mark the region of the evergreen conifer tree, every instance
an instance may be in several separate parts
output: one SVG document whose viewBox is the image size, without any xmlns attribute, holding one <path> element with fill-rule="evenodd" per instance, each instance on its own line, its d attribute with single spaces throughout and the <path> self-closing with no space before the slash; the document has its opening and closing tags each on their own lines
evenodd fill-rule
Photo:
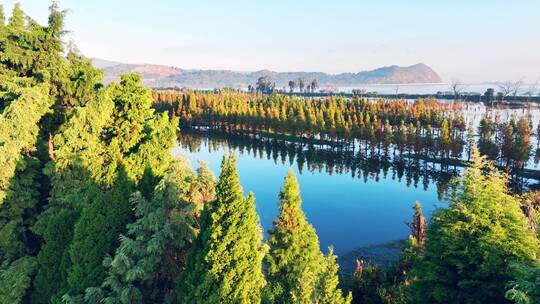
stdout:
<svg viewBox="0 0 540 304">
<path fill-rule="evenodd" d="M 268 284 L 265 291 L 265 300 L 270 303 L 327 303 L 331 299 L 339 301 L 335 303 L 345 303 L 346 301 L 338 288 L 337 265 L 331 249 L 327 258 L 321 253 L 317 236 L 315 230 L 307 221 L 301 207 L 301 200 L 299 186 L 293 171 L 289 171 L 285 178 L 283 186 L 279 194 L 279 214 L 270 231 L 268 243 L 269 251 L 265 257 L 266 269 Z"/>
<path fill-rule="evenodd" d="M 316 303 L 327 304 L 350 304 L 352 300 L 352 296 L 350 292 L 345 298 L 342 291 L 338 286 L 339 282 L 337 258 L 333 253 L 333 249 L 331 246 L 328 253 L 325 257 L 323 265 L 324 267 L 323 271 L 320 277 L 320 283 L 318 299 Z"/>
<path fill-rule="evenodd" d="M 301 207 L 301 200 L 299 186 L 293 172 L 289 170 L 279 195 L 279 216 L 274 221 L 273 226 L 269 233 L 269 239 L 267 243 L 269 247 L 269 251 L 265 258 L 267 269 L 268 290 L 267 294 L 271 296 L 272 302 L 285 303 L 294 297 L 297 303 L 302 303 L 306 301 L 313 302 L 315 299 L 319 275 L 323 269 L 323 256 L 320 251 L 318 238 L 314 229 L 307 221 Z M 303 289 L 298 292 L 298 288 Z"/>
<path fill-rule="evenodd" d="M 535 259 L 540 247 L 534 231 L 527 226 L 527 221 L 520 209 L 519 201 L 508 193 L 505 176 L 500 173 L 489 163 L 484 160 L 476 149 L 472 153 L 473 163 L 453 187 L 449 199 L 451 203 L 449 208 L 441 208 L 433 214 L 431 223 L 428 227 L 426 245 L 423 255 L 413 270 L 413 282 L 411 288 L 412 302 L 421 303 L 505 303 L 505 288 L 512 278 L 512 269 L 508 266 L 515 262 L 530 263 Z"/>
<path fill-rule="evenodd" d="M 540 261 L 537 261 L 532 264 L 515 263 L 509 266 L 515 271 L 514 278 L 509 284 L 509 288 L 505 295 L 507 299 L 519 304 L 525 304 L 540 303 Z"/>
<path fill-rule="evenodd" d="M 105 268 L 101 266 L 106 254 L 112 254 L 117 246 L 119 233 L 123 232 L 132 215 L 128 203 L 130 194 L 110 190 L 118 182 L 119 172 L 125 174 L 128 183 L 136 185 L 147 168 L 151 168 L 151 175 L 161 178 L 170 160 L 170 149 L 174 142 L 176 121 L 170 121 L 166 115 L 155 115 L 151 109 L 150 91 L 141 87 L 139 76 L 123 76 L 120 84 L 114 83 L 97 94 L 97 98 L 88 102 L 85 106 L 76 107 L 71 117 L 62 127 L 54 139 L 54 159 L 47 167 L 47 173 L 52 183 L 51 198 L 46 210 L 40 218 L 36 230 L 45 231 L 53 218 L 58 216 L 58 211 L 68 209 L 75 212 L 69 212 L 76 224 L 72 229 L 80 231 L 72 234 L 74 239 L 61 238 L 60 240 L 49 239 L 44 235 L 44 244 L 41 255 L 50 254 L 49 245 L 54 246 L 60 241 L 66 242 L 63 247 L 70 259 L 68 274 L 70 279 L 61 278 L 59 282 L 69 282 L 68 286 L 51 285 L 55 290 L 41 290 L 49 285 L 36 286 L 35 294 L 52 296 L 57 295 L 62 296 L 62 292 L 69 291 L 72 299 L 81 298 L 85 287 L 99 286 L 105 276 Z M 44 278 L 54 276 L 51 272 L 58 272 L 63 262 L 58 257 L 65 258 L 66 254 L 49 257 L 40 257 L 40 261 L 48 261 L 48 264 L 39 264 L 38 275 Z M 88 240 L 103 239 L 99 246 L 93 247 L 94 251 L 76 249 L 89 247 Z M 105 238 L 101 225 L 113 223 Z M 34 296 L 33 299 L 37 304 L 49 298 Z M 118 126 L 134 129 L 133 133 L 126 131 L 118 131 Z M 99 211 L 102 216 L 96 216 L 91 213 Z M 52 233 L 51 237 L 58 237 Z"/>
<path fill-rule="evenodd" d="M 140 303 L 177 303 L 175 285 L 177 277 L 185 267 L 185 254 L 191 245 L 199 230 L 197 217 L 203 205 L 210 197 L 197 193 L 203 188 L 197 184 L 199 180 L 208 178 L 207 189 L 213 188 L 213 176 L 204 169 L 200 169 L 206 176 L 195 175 L 187 162 L 179 160 L 172 162 L 167 173 L 155 188 L 152 200 L 148 201 L 139 193 L 135 193 L 131 199 L 135 207 L 136 221 L 126 226 L 128 230 L 126 235 L 121 236 L 121 242 L 114 256 L 105 260 L 108 270 L 108 275 L 100 288 L 89 289 L 85 297 L 86 301 L 90 303 Z"/>
<path fill-rule="evenodd" d="M 207 205 L 203 213 L 201 223 L 201 231 L 188 257 L 188 263 L 185 273 L 181 278 L 178 290 L 178 294 L 182 303 L 261 303 L 261 289 L 264 283 L 262 272 L 262 236 L 259 225 L 259 220 L 255 208 L 253 195 L 244 197 L 236 167 L 236 158 L 232 154 L 223 158 L 220 177 L 216 187 L 216 199 Z"/>
<path fill-rule="evenodd" d="M 4 110 L 0 113 L 0 165 L 2 169 L 0 172 L 0 205 L 2 205 L 8 191 L 10 182 L 15 175 L 17 166 L 22 164 L 25 155 L 29 155 L 36 150 L 37 137 L 39 130 L 39 121 L 49 110 L 51 103 L 46 94 L 47 86 L 37 86 L 29 88 L 21 88 L 13 91 L 3 92 L 6 95 L 14 94 L 18 98 L 12 99 L 8 98 L 3 100 L 7 105 Z"/>
<path fill-rule="evenodd" d="M 68 290 L 67 276 L 71 263 L 68 248 L 73 236 L 73 228 L 78 216 L 78 212 L 72 209 L 62 209 L 53 216 L 49 217 L 49 222 L 42 234 L 46 244 L 42 248 L 37 257 L 37 273 L 34 279 L 34 290 L 31 295 L 31 303 L 35 304 L 38 303 L 61 303 L 61 298 Z"/>
<path fill-rule="evenodd" d="M 105 277 L 105 270 L 103 266 L 103 260 L 106 255 L 112 255 L 118 244 L 118 236 L 125 231 L 125 225 L 131 221 L 132 213 L 129 198 L 133 188 L 122 167 L 118 167 L 120 171 L 116 181 L 111 190 L 105 191 L 97 190 L 95 194 L 90 192 L 89 203 L 84 207 L 74 229 L 73 239 L 69 249 L 71 265 L 68 276 L 69 293 L 73 295 L 83 294 L 86 288 L 99 285 Z"/>
<path fill-rule="evenodd" d="M 32 61 L 32 53 L 22 50 L 33 42 L 33 35 L 43 29 L 36 28 L 31 31 L 25 25 L 25 16 L 18 4 L 16 4 L 8 26 L 4 25 L 3 8 L 1 13 L 0 36 L 0 172 L 0 286 L 0 303 L 20 303 L 26 295 L 36 268 L 35 253 L 39 247 L 39 241 L 30 230 L 36 218 L 36 214 L 39 208 L 41 163 L 36 156 L 40 121 L 46 113 L 50 111 L 51 101 L 48 97 L 48 84 L 39 82 L 30 75 L 19 73 L 19 67 Z"/>
<path fill-rule="evenodd" d="M 54 161 L 48 163 L 44 171 L 50 179 L 52 186 L 50 192 L 49 203 L 38 219 L 34 229 L 38 234 L 42 235 L 44 243 L 38 255 L 38 270 L 31 299 L 33 303 L 60 303 L 61 296 L 68 291 L 67 275 L 71 264 L 69 250 L 73 235 L 74 228 L 81 211 L 90 201 L 90 193 L 95 193 L 99 174 L 105 165 L 103 146 L 100 143 L 100 136 L 102 131 L 110 121 L 114 105 L 111 98 L 105 92 L 101 92 L 99 96 L 84 107 L 77 108 L 70 119 L 63 125 L 59 132 L 54 138 Z"/>
</svg>

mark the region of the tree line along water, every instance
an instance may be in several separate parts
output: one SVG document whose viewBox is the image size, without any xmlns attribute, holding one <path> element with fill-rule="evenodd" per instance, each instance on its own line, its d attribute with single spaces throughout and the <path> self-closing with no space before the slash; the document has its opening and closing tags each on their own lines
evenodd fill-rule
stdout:
<svg viewBox="0 0 540 304">
<path fill-rule="evenodd" d="M 180 118 L 180 126 L 186 128 L 203 128 L 237 134 L 247 134 L 285 139 L 298 142 L 308 146 L 323 147 L 341 151 L 364 151 L 365 155 L 392 156 L 409 156 L 420 157 L 446 165 L 459 164 L 463 165 L 470 160 L 470 152 L 475 147 L 500 167 L 510 172 L 515 176 L 521 175 L 530 178 L 538 178 L 538 172 L 525 169 L 530 161 L 538 162 L 537 149 L 534 145 L 540 132 L 533 129 L 533 119 L 529 112 L 504 118 L 498 111 L 486 111 L 476 124 L 466 113 L 466 104 L 458 103 L 452 104 L 440 103 L 433 99 L 410 102 L 402 100 L 372 100 L 361 98 L 346 99 L 341 97 L 319 98 L 301 98 L 278 95 L 264 95 L 233 92 L 224 92 L 219 94 L 194 92 L 180 93 L 156 91 L 154 95 L 155 107 L 160 110 L 167 110 Z"/>
</svg>

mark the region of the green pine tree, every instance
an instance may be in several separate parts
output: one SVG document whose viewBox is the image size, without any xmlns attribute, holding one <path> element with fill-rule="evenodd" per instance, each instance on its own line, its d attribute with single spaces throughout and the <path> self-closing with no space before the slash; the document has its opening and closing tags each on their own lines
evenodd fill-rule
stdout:
<svg viewBox="0 0 540 304">
<path fill-rule="evenodd" d="M 61 303 L 61 298 L 68 290 L 67 275 L 71 264 L 68 250 L 67 249 L 73 237 L 73 227 L 78 217 L 78 212 L 70 209 L 63 209 L 48 218 L 49 223 L 42 235 L 45 243 L 37 257 L 38 264 L 36 277 L 34 279 L 34 290 L 31 295 L 31 303 L 35 304 L 40 303 L 46 304 L 49 303 Z"/>
<path fill-rule="evenodd" d="M 114 84 L 106 89 L 101 89 L 102 72 L 92 67 L 91 62 L 70 49 L 66 58 L 63 43 L 65 11 L 61 11 L 55 1 L 49 8 L 48 24 L 43 27 L 25 14 L 17 3 L 6 26 L 2 7 L 0 6 L 0 164 L 0 267 L 2 283 L 12 286 L 9 280 L 18 280 L 17 288 L 7 288 L 6 298 L 0 297 L 0 302 L 18 302 L 23 297 L 37 303 L 57 302 L 67 288 L 67 276 L 72 266 L 68 249 L 72 240 L 74 226 L 83 210 L 95 205 L 91 191 L 109 193 L 111 186 L 117 183 L 117 172 L 122 165 L 133 182 L 138 182 L 145 168 L 151 168 L 153 174 L 160 177 L 168 165 L 170 149 L 174 142 L 176 121 L 170 122 L 166 115 L 155 115 L 151 109 L 152 101 L 150 90 L 142 88 L 138 76 L 124 76 L 121 84 Z M 34 289 L 28 288 L 38 266 Z M 83 218 L 95 223 L 99 217 L 93 218 L 83 213 Z M 107 238 L 116 241 L 113 228 Z M 47 161 L 46 175 L 42 174 L 44 165 Z M 31 298 L 25 293 L 29 290 L 33 291 Z M 36 259 L 42 239 L 44 243 Z M 116 224 L 122 227 L 126 224 L 121 221 Z"/>
<path fill-rule="evenodd" d="M 93 288 L 88 290 L 85 297 L 86 301 L 90 303 L 147 303 L 177 303 L 175 285 L 177 277 L 183 270 L 185 266 L 186 253 L 199 231 L 197 216 L 200 212 L 204 203 L 212 197 L 202 195 L 199 191 L 203 189 L 197 182 L 202 179 L 207 181 L 205 191 L 213 189 L 214 180 L 213 175 L 204 168 L 198 170 L 202 174 L 194 174 L 187 161 L 179 160 L 172 162 L 167 173 L 155 188 L 152 200 L 148 201 L 139 193 L 135 193 L 131 199 L 135 207 L 136 222 L 127 225 L 128 230 L 126 235 L 121 236 L 121 242 L 114 256 L 106 260 L 108 274 L 101 288 Z"/>
<path fill-rule="evenodd" d="M 100 141 L 100 135 L 102 131 L 110 121 L 114 105 L 111 98 L 105 92 L 101 92 L 99 96 L 84 107 L 77 108 L 70 119 L 62 126 L 59 132 L 54 138 L 54 161 L 48 163 L 45 171 L 52 185 L 49 196 L 49 202 L 45 210 L 39 217 L 34 229 L 38 234 L 42 235 L 44 243 L 38 255 L 38 270 L 32 296 L 32 303 L 60 303 L 61 296 L 68 291 L 67 275 L 71 264 L 69 252 L 69 248 L 72 241 L 74 227 L 84 206 L 90 202 L 89 193 L 96 191 L 98 177 L 103 175 L 99 173 L 106 168 L 104 148 Z"/>
<path fill-rule="evenodd" d="M 271 297 L 271 302 L 285 303 L 294 297 L 293 303 L 315 302 L 316 297 L 315 290 L 317 290 L 318 278 L 324 267 L 321 263 L 323 256 L 320 250 L 318 238 L 314 229 L 307 221 L 301 209 L 301 200 L 299 186 L 293 172 L 289 170 L 279 195 L 279 216 L 274 221 L 268 240 L 269 251 L 265 258 L 265 262 L 267 266 L 268 293 Z"/>
<path fill-rule="evenodd" d="M 528 223 L 521 210 L 519 202 L 516 198 L 508 194 L 507 179 L 479 154 L 476 148 L 472 153 L 473 165 L 465 170 L 464 174 L 453 187 L 449 199 L 451 203 L 449 208 L 441 208 L 433 214 L 431 223 L 428 227 L 426 245 L 423 256 L 417 263 L 413 272 L 413 282 L 411 288 L 412 301 L 416 303 L 506 303 L 505 296 L 506 286 L 513 277 L 513 272 L 509 265 L 516 262 L 529 263 L 535 259 L 540 249 L 539 242 L 533 230 L 528 227 Z"/>
<path fill-rule="evenodd" d="M 301 200 L 299 186 L 292 169 L 287 175 L 279 195 L 279 216 L 274 222 L 268 238 L 269 253 L 265 256 L 266 269 L 268 284 L 265 291 L 266 301 L 272 303 L 327 303 L 330 298 L 340 301 L 346 301 L 337 286 L 338 279 L 335 258 L 331 250 L 327 259 L 321 252 L 317 236 L 314 228 L 307 221 L 301 207 Z"/>
<path fill-rule="evenodd" d="M 52 103 L 47 94 L 49 86 L 45 84 L 37 84 L 34 79 L 27 78 L 23 80 L 19 79 L 17 74 L 5 60 L 9 60 L 11 53 L 18 45 L 11 40 L 6 41 L 5 29 L 3 23 L 0 29 L 0 52 L 2 59 L 0 63 L 0 242 L 0 289 L 0 303 L 15 303 L 22 302 L 31 286 L 32 279 L 36 269 L 35 253 L 39 247 L 39 241 L 30 230 L 36 219 L 37 211 L 39 210 L 41 163 L 36 157 L 39 129 L 39 122 L 49 110 Z M 25 17 L 17 4 L 14 11 L 15 16 L 11 18 L 13 23 L 19 23 L 18 19 Z M 24 23 L 16 26 L 20 30 L 24 30 Z M 12 26 L 9 31 L 15 31 Z"/>
<path fill-rule="evenodd" d="M 230 155 L 223 158 L 220 177 L 216 187 L 216 198 L 207 206 L 203 212 L 201 223 L 201 231 L 194 245 L 188 258 L 188 263 L 185 273 L 181 278 L 178 293 L 181 303 L 261 303 L 261 289 L 264 283 L 262 272 L 262 234 L 260 230 L 258 216 L 255 209 L 253 194 L 244 198 L 236 167 L 236 156 Z"/>
<path fill-rule="evenodd" d="M 39 128 L 39 121 L 49 110 L 51 103 L 47 95 L 47 86 L 43 85 L 29 88 L 20 88 L 12 91 L 0 92 L 5 94 L 4 96 L 0 95 L 0 99 L 7 105 L 0 114 L 0 166 L 3 170 L 0 170 L 0 205 L 2 205 L 5 198 L 8 193 L 11 180 L 15 175 L 17 167 L 22 162 L 25 155 L 29 155 L 36 151 L 36 145 Z M 18 96 L 12 99 L 8 96 Z"/>
<path fill-rule="evenodd" d="M 339 287 L 338 289 L 339 282 L 337 258 L 333 253 L 333 249 L 334 248 L 330 247 L 323 264 L 324 268 L 322 273 L 320 277 L 320 285 L 318 299 L 317 303 L 326 304 L 350 304 L 352 300 L 352 296 L 350 292 L 345 298 L 342 291 Z"/>
<path fill-rule="evenodd" d="M 44 237 L 44 246 L 39 255 L 51 254 L 47 246 L 56 246 L 60 242 L 65 242 L 62 249 L 69 252 L 70 261 L 67 272 L 70 279 L 63 278 L 57 281 L 70 284 L 36 286 L 34 293 L 41 295 L 58 295 L 69 290 L 72 298 L 81 298 L 86 287 L 99 286 L 106 274 L 102 262 L 106 254 L 112 254 L 118 244 L 119 233 L 124 231 L 126 225 L 132 218 L 128 199 L 130 194 L 111 190 L 118 182 L 119 172 L 125 175 L 130 184 L 137 184 L 145 173 L 158 177 L 162 176 L 170 161 L 170 149 L 174 143 L 176 121 L 170 121 L 166 115 L 155 115 L 151 108 L 150 90 L 142 88 L 139 76 L 123 76 L 120 84 L 113 83 L 105 89 L 97 91 L 97 98 L 89 101 L 83 106 L 75 107 L 71 116 L 61 127 L 53 142 L 53 161 L 48 164 L 46 172 L 51 180 L 52 187 L 48 206 L 34 229 L 42 234 L 51 223 L 50 218 L 55 217 L 58 210 L 73 210 L 69 214 L 75 218 L 68 222 L 75 223 L 73 239 L 63 238 L 56 240 Z M 42 277 L 50 277 L 56 275 L 49 272 L 65 274 L 59 271 L 65 254 L 43 257 L 38 260 L 48 261 L 49 265 L 40 263 L 38 271 Z M 90 250 L 78 250 L 90 247 L 90 241 L 100 239 L 99 243 Z M 124 126 L 135 131 L 125 133 L 118 131 L 118 126 Z M 34 296 L 34 302 L 48 301 L 48 298 Z M 103 236 L 105 227 L 109 229 L 107 235 Z M 41 290 L 50 286 L 53 290 Z"/>
<path fill-rule="evenodd" d="M 132 220 L 132 213 L 129 198 L 133 188 L 121 166 L 121 171 L 112 189 L 104 192 L 97 190 L 95 194 L 90 194 L 90 201 L 83 209 L 74 229 L 73 239 L 69 249 L 71 265 L 68 275 L 69 294 L 76 295 L 84 293 L 86 288 L 99 285 L 105 277 L 105 270 L 102 262 L 106 255 L 112 255 L 118 244 L 118 236 L 125 231 L 126 224 Z"/>
<path fill-rule="evenodd" d="M 30 256 L 25 256 L 4 267 L 0 268 L 0 299 L 1 303 L 23 303 L 23 300 L 31 283 L 32 278 L 36 265 L 35 258 Z"/>
<path fill-rule="evenodd" d="M 507 299 L 519 304 L 527 304 L 540 303 L 540 260 L 533 264 L 529 264 L 515 263 L 511 265 L 511 269 L 515 271 L 514 278 L 508 285 L 509 288 L 505 295 Z"/>
</svg>

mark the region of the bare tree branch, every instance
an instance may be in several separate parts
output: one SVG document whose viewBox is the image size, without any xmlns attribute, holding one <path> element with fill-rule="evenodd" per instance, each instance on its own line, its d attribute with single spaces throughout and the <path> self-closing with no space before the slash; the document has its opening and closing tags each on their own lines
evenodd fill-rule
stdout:
<svg viewBox="0 0 540 304">
<path fill-rule="evenodd" d="M 518 94 L 520 89 L 523 84 L 523 79 L 519 79 L 518 81 L 508 81 L 496 83 L 502 95 L 503 99 L 509 96 L 511 96 L 516 97 Z"/>
<path fill-rule="evenodd" d="M 465 85 L 458 80 L 457 79 L 453 79 L 450 84 L 450 88 L 452 91 L 456 100 L 461 99 L 461 95 L 462 95 L 466 88 Z"/>
</svg>

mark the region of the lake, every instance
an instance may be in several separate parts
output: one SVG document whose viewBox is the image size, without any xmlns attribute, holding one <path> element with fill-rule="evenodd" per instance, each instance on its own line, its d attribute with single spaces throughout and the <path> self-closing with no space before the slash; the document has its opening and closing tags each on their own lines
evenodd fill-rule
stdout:
<svg viewBox="0 0 540 304">
<path fill-rule="evenodd" d="M 180 137 L 178 145 L 174 150 L 174 155 L 182 155 L 188 158 L 195 167 L 199 160 L 205 160 L 218 177 L 222 157 L 226 153 L 235 153 L 238 159 L 237 164 L 242 185 L 246 194 L 250 191 L 255 194 L 257 210 L 260 216 L 262 228 L 267 232 L 277 214 L 278 195 L 287 170 L 294 170 L 300 184 L 304 211 L 309 221 L 315 228 L 319 237 L 321 248 L 325 251 L 328 246 L 333 246 L 337 255 L 342 255 L 360 247 L 368 246 L 406 238 L 410 234 L 406 223 L 411 221 L 415 201 L 421 201 L 425 213 L 428 218 L 436 207 L 445 205 L 440 196 L 437 185 L 446 183 L 451 177 L 439 174 L 436 168 L 428 167 L 416 170 L 406 164 L 394 166 L 390 163 L 357 162 L 347 165 L 347 160 L 339 155 L 320 155 L 327 152 L 291 152 L 290 146 L 252 141 L 243 142 L 239 139 L 220 137 L 204 133 L 198 133 L 186 138 Z"/>
<path fill-rule="evenodd" d="M 350 273 L 356 257 L 397 256 L 400 247 L 394 241 L 406 239 L 409 234 L 407 223 L 411 221 L 414 203 L 418 200 L 422 204 L 424 213 L 428 219 L 437 207 L 446 206 L 444 198 L 450 179 L 459 175 L 463 168 L 444 167 L 418 159 L 385 159 L 381 156 L 361 155 L 359 148 L 354 151 L 342 151 L 313 147 L 307 147 L 301 144 L 276 140 L 235 136 L 206 131 L 186 130 L 180 133 L 174 154 L 186 156 L 195 167 L 199 160 L 205 160 L 218 177 L 222 157 L 226 153 L 236 153 L 238 169 L 245 194 L 253 192 L 262 227 L 266 235 L 277 215 L 278 194 L 287 170 L 294 170 L 300 183 L 304 211 L 309 222 L 315 227 L 323 252 L 329 246 L 333 246 L 343 268 Z M 456 110 L 463 113 L 466 121 L 478 128 L 481 119 L 487 112 L 505 122 L 513 117 L 530 116 L 534 132 L 540 120 L 540 110 L 537 106 L 517 107 L 504 106 L 488 107 L 480 103 L 460 103 Z M 538 170 L 538 162 L 534 158 L 538 137 L 533 136 L 531 157 L 525 167 Z M 537 185 L 537 180 L 526 180 L 528 185 Z M 466 159 L 466 151 L 461 158 Z"/>
<path fill-rule="evenodd" d="M 435 95 L 438 92 L 452 92 L 451 84 L 447 83 L 441 83 L 429 84 L 420 83 L 418 84 L 369 84 L 347 87 L 339 87 L 335 89 L 339 92 L 351 93 L 353 89 L 363 89 L 367 92 L 382 94 L 431 94 Z M 500 91 L 499 84 L 497 83 L 472 83 L 468 84 L 459 85 L 462 92 L 484 94 L 488 88 L 493 88 L 496 92 Z M 523 84 L 520 88 L 519 92 L 523 94 L 530 91 L 534 96 L 540 93 L 537 84 Z M 322 86 L 321 89 L 330 89 L 330 88 Z"/>
</svg>

